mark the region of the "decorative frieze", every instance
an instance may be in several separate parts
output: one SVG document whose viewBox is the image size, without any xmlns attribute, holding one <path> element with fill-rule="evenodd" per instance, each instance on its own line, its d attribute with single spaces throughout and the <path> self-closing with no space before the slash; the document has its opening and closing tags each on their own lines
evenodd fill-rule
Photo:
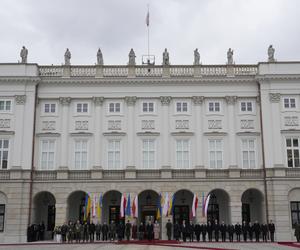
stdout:
<svg viewBox="0 0 300 250">
<path fill-rule="evenodd" d="M 299 121 L 297 116 L 286 116 L 288 117 L 284 117 L 284 125 L 287 126 L 291 127 L 296 126 L 300 125 L 299 124 Z"/>
<path fill-rule="evenodd" d="M 0 128 L 10 128 L 10 119 L 0 119 Z"/>
<path fill-rule="evenodd" d="M 56 122 L 54 121 L 43 121 L 42 124 L 42 130 L 47 131 L 55 130 L 56 124 Z"/>
<path fill-rule="evenodd" d="M 95 105 L 102 106 L 104 101 L 104 97 L 93 97 L 93 102 L 94 100 Z"/>
<path fill-rule="evenodd" d="M 88 121 L 75 121 L 75 130 L 88 130 Z"/>
<path fill-rule="evenodd" d="M 71 101 L 71 97 L 59 97 L 59 101 L 61 105 L 69 105 Z"/>
<path fill-rule="evenodd" d="M 280 102 L 280 93 L 269 93 L 269 96 L 270 102 L 276 103 Z"/>
<path fill-rule="evenodd" d="M 176 120 L 175 123 L 175 128 L 178 129 L 189 129 L 189 120 Z"/>
<path fill-rule="evenodd" d="M 225 99 L 228 105 L 229 104 L 234 105 L 235 104 L 237 100 L 237 96 L 225 96 Z"/>
<path fill-rule="evenodd" d="M 121 120 L 109 120 L 108 123 L 108 130 L 121 130 Z"/>
<path fill-rule="evenodd" d="M 254 129 L 254 120 L 247 120 L 245 119 L 240 121 L 240 125 L 241 129 Z"/>
<path fill-rule="evenodd" d="M 204 100 L 204 96 L 192 96 L 193 103 L 196 105 L 198 105 L 202 104 Z"/>
<path fill-rule="evenodd" d="M 171 101 L 172 97 L 170 96 L 161 96 L 160 98 L 162 106 L 163 105 L 169 105 Z"/>
<path fill-rule="evenodd" d="M 153 120 L 142 120 L 142 124 L 141 122 L 142 128 L 144 130 L 150 130 L 155 129 L 155 121 Z"/>
<path fill-rule="evenodd" d="M 127 96 L 126 95 L 125 100 L 128 106 L 134 106 L 136 102 L 137 98 L 136 96 Z"/>
<path fill-rule="evenodd" d="M 26 101 L 26 95 L 15 95 L 15 100 L 17 105 L 24 105 Z"/>
<path fill-rule="evenodd" d="M 208 129 L 222 129 L 222 120 L 208 120 Z"/>
</svg>

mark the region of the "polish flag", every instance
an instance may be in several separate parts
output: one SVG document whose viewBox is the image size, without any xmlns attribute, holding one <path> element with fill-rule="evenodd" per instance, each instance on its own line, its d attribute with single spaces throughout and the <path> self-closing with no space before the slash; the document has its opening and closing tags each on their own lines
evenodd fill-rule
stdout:
<svg viewBox="0 0 300 250">
<path fill-rule="evenodd" d="M 126 194 L 122 194 L 120 208 L 120 217 L 123 218 L 125 217 L 126 200 Z"/>
<path fill-rule="evenodd" d="M 194 194 L 192 206 L 192 216 L 195 217 L 196 217 L 196 212 L 198 205 L 198 196 L 197 198 L 196 194 Z"/>
<path fill-rule="evenodd" d="M 133 200 L 132 209 L 132 217 L 134 218 L 138 218 L 138 197 L 137 194 Z"/>
<path fill-rule="evenodd" d="M 210 199 L 210 194 L 209 194 L 206 199 L 205 201 L 205 205 L 204 212 L 206 218 L 207 216 L 207 212 Z"/>
</svg>

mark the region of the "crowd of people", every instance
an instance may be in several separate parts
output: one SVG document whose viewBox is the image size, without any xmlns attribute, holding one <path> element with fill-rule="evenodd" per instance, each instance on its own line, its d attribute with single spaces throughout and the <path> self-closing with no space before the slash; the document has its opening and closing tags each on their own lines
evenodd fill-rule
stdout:
<svg viewBox="0 0 300 250">
<path fill-rule="evenodd" d="M 27 241 L 30 242 L 36 241 L 40 241 L 44 240 L 45 230 L 45 226 L 44 222 L 39 223 L 41 224 L 32 224 L 28 226 L 27 231 Z"/>
</svg>

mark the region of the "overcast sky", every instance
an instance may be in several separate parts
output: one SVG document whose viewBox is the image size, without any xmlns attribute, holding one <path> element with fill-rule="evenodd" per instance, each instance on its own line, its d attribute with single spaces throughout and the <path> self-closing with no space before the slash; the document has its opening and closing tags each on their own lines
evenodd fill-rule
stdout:
<svg viewBox="0 0 300 250">
<path fill-rule="evenodd" d="M 230 46 L 234 51 L 234 61 L 238 64 L 251 64 L 266 60 L 268 47 L 271 43 L 275 49 L 275 58 L 279 61 L 300 61 L 300 0 L 0 0 L 0 63 L 13 62 L 20 60 L 19 55 L 21 47 L 25 45 L 29 50 L 28 61 L 40 64 L 62 64 L 65 50 L 69 48 L 72 54 L 71 64 L 95 64 L 97 48 L 101 48 L 105 64 L 120 64 L 125 65 L 128 61 L 128 55 L 130 48 L 135 49 L 137 64 L 141 64 L 142 55 L 147 54 L 147 27 L 145 22 L 147 11 L 147 2 L 150 6 L 150 54 L 156 55 L 156 64 L 161 64 L 163 48 L 168 48 L 171 64 L 192 64 L 194 48 L 198 48 L 201 55 L 201 63 L 206 64 L 222 64 L 226 62 L 226 52 Z"/>
</svg>

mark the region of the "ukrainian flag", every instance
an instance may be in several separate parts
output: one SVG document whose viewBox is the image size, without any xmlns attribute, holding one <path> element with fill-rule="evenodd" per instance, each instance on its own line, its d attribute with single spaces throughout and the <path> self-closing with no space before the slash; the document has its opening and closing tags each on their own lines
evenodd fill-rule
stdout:
<svg viewBox="0 0 300 250">
<path fill-rule="evenodd" d="M 160 194 L 157 201 L 157 209 L 156 207 L 157 211 L 156 214 L 156 218 L 158 221 L 161 217 L 162 213 L 162 209 L 161 205 L 162 203 L 162 198 L 161 194 Z"/>
<path fill-rule="evenodd" d="M 168 216 L 171 215 L 173 215 L 174 205 L 175 198 L 175 194 L 173 194 L 173 195 L 169 202 Z"/>
</svg>

